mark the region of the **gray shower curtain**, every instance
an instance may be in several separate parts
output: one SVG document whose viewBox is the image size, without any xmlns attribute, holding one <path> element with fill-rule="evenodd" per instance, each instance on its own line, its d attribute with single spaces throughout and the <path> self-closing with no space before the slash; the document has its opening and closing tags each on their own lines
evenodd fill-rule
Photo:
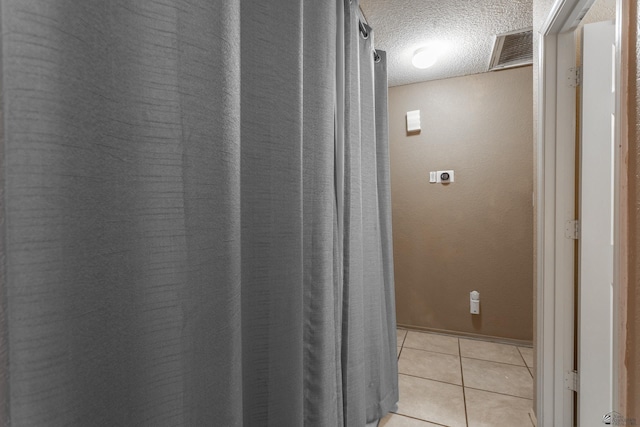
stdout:
<svg viewBox="0 0 640 427">
<path fill-rule="evenodd" d="M 374 63 L 371 28 L 360 35 L 357 1 L 341 0 L 0 0 L 2 117 L 0 133 L 2 224 L 0 280 L 0 426 L 359 426 L 384 416 L 398 400 L 389 192 L 385 56 Z"/>
</svg>

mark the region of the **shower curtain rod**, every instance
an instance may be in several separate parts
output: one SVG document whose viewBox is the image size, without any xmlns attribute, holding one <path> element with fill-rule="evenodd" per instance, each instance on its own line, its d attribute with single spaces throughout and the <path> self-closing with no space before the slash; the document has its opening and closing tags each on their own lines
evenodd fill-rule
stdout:
<svg viewBox="0 0 640 427">
<path fill-rule="evenodd" d="M 358 6 L 358 11 L 360 16 L 359 21 L 359 26 L 360 32 L 365 39 L 369 38 L 369 33 L 367 30 L 366 26 L 369 26 L 363 13 L 361 9 Z M 374 62 L 377 62 L 376 63 L 380 61 L 380 57 L 375 48 L 373 48 L 373 52 Z"/>
</svg>

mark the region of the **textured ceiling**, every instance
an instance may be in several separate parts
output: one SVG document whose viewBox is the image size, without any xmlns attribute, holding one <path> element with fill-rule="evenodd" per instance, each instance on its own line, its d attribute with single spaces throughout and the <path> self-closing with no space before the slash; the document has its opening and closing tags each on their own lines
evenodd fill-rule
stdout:
<svg viewBox="0 0 640 427">
<path fill-rule="evenodd" d="M 496 34 L 532 27 L 533 0 L 360 0 L 360 6 L 368 22 L 374 31 L 374 46 L 387 52 L 388 64 L 389 86 L 394 86 L 419 82 L 485 72 L 488 68 Z M 434 66 L 423 70 L 413 67 L 411 60 L 415 50 L 430 43 L 439 43 L 442 47 L 442 53 Z"/>
</svg>

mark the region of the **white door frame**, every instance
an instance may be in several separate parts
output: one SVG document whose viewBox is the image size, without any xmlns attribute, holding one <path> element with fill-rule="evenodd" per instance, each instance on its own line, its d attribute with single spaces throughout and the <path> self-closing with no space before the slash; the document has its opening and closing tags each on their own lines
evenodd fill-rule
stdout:
<svg viewBox="0 0 640 427">
<path fill-rule="evenodd" d="M 537 427 L 569 427 L 573 425 L 573 393 L 566 384 L 567 374 L 574 370 L 574 312 L 575 308 L 574 287 L 575 248 L 573 239 L 568 236 L 567 229 L 576 218 L 575 205 L 576 186 L 575 181 L 576 89 L 568 84 L 568 69 L 575 67 L 576 51 L 574 31 L 578 23 L 576 18 L 596 0 L 557 0 L 539 33 L 537 106 L 538 112 L 536 151 L 537 155 L 536 242 L 537 297 L 536 407 Z M 617 0 L 616 39 L 616 87 L 620 89 L 621 40 L 620 36 L 622 0 Z M 613 376 L 614 408 L 618 407 L 618 366 L 620 343 L 614 332 Z M 617 90 L 616 107 L 616 146 L 620 146 L 620 90 Z M 618 280 L 614 280 L 614 326 L 619 323 L 617 306 L 619 299 Z M 619 277 L 619 240 L 614 243 L 614 278 Z M 615 176 L 619 178 L 620 162 L 617 158 Z M 618 206 L 614 212 L 618 231 Z M 619 182 L 616 178 L 614 189 L 618 195 Z"/>
</svg>

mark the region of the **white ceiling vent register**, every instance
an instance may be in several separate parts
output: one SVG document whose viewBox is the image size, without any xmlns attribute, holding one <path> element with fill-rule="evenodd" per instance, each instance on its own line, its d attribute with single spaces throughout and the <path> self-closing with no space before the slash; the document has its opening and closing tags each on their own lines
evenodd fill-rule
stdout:
<svg viewBox="0 0 640 427">
<path fill-rule="evenodd" d="M 532 28 L 524 29 L 502 34 L 496 36 L 494 47 L 489 68 L 490 71 L 503 69 L 531 64 L 533 63 L 533 33 Z"/>
</svg>

